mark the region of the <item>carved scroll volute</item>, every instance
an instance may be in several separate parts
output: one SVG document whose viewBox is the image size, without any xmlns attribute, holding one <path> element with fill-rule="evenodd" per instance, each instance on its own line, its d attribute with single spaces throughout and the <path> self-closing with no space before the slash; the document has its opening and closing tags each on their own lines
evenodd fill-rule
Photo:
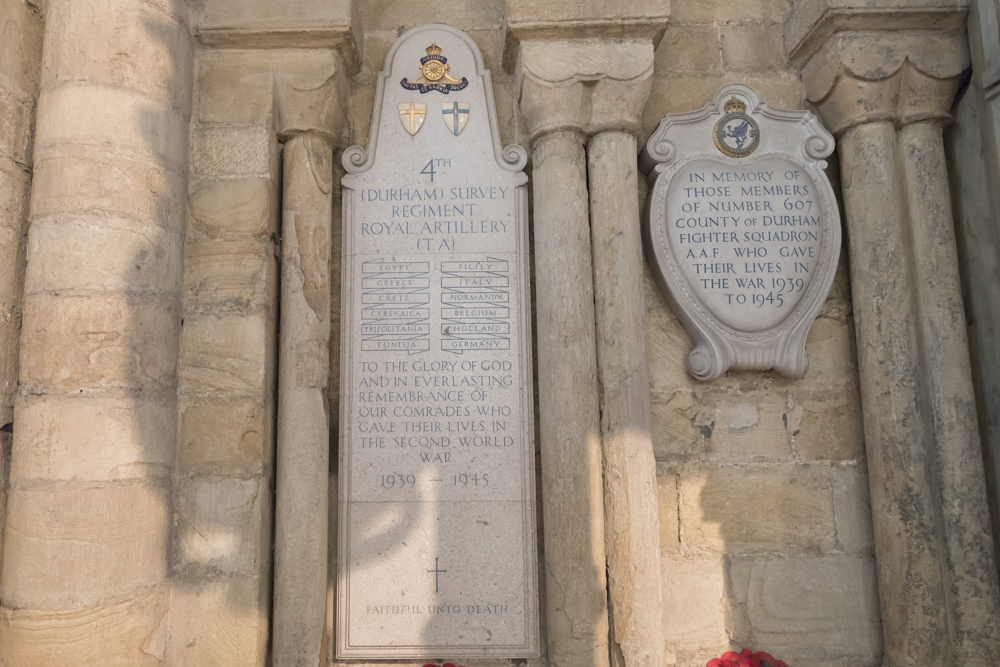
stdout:
<svg viewBox="0 0 1000 667">
<path fill-rule="evenodd" d="M 829 291 L 835 273 L 841 244 L 840 218 L 833 190 L 823 171 L 835 141 L 811 112 L 773 109 L 759 100 L 755 90 L 737 83 L 721 87 L 711 104 L 696 112 L 667 115 L 647 143 L 640 160 L 650 186 L 644 222 L 645 249 L 655 277 L 670 306 L 686 328 L 695 345 L 688 358 L 688 369 L 697 380 L 712 381 L 731 369 L 774 370 L 793 378 L 802 378 L 807 368 L 805 337 Z"/>
</svg>

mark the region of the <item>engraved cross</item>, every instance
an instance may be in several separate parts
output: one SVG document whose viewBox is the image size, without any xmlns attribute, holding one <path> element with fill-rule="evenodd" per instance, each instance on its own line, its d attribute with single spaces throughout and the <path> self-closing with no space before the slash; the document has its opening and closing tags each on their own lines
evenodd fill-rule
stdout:
<svg viewBox="0 0 1000 667">
<path fill-rule="evenodd" d="M 440 573 L 444 573 L 448 570 L 439 569 L 438 563 L 439 559 L 437 556 L 435 559 L 435 569 L 431 570 L 427 570 L 428 573 L 435 573 L 435 592 L 438 593 L 439 591 L 439 577 Z"/>
</svg>

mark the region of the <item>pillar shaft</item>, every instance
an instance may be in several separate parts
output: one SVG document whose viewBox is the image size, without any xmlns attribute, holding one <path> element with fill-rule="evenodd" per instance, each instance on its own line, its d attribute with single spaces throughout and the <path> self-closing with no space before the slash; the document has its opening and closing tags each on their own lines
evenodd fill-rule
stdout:
<svg viewBox="0 0 1000 667">
<path fill-rule="evenodd" d="M 534 245 L 537 325 L 541 465 L 545 555 L 546 607 L 550 665 L 561 667 L 603 667 L 609 664 L 601 449 L 590 234 L 587 203 L 586 160 L 581 134 L 557 132 L 538 137 L 533 146 Z"/>
<path fill-rule="evenodd" d="M 103 664 L 112 656 L 124 665 L 159 664 L 166 648 L 167 558 L 172 512 L 170 486 L 176 438 L 176 384 L 190 102 L 192 49 L 184 2 L 150 3 L 133 0 L 54 0 L 46 5 L 41 90 L 38 106 L 20 361 L 20 388 L 15 410 L 10 501 L 0 593 L 0 663 L 15 665 Z"/>
<path fill-rule="evenodd" d="M 328 351 L 330 332 L 330 259 L 332 199 L 332 149 L 327 141 L 307 133 L 291 137 L 284 146 L 284 183 L 283 196 L 277 452 L 273 662 L 274 667 L 314 667 L 320 664 L 326 602 L 329 460 L 329 437 L 327 390 L 329 368 Z"/>
<path fill-rule="evenodd" d="M 41 52 L 42 28 L 43 24 L 40 9 L 21 0 L 0 2 L 9 34 L 19 34 L 19 47 L 0 56 L 0 96 L 10 101 L 10 108 L 24 110 L 19 113 L 6 112 L 8 119 L 0 130 L 0 228 L 4 241 L 0 246 L 0 426 L 12 424 L 18 379 L 18 365 L 27 222 L 31 174 L 31 158 L 29 151 L 33 121 L 33 109 L 38 93 L 36 71 Z M 6 512 L 7 483 L 12 437 L 9 426 L 0 435 L 0 562 L 2 562 L 4 520 Z"/>
<path fill-rule="evenodd" d="M 644 665 L 653 667 L 666 664 L 662 622 L 659 532 L 655 466 L 650 427 L 650 386 L 646 340 L 646 312 L 638 192 L 636 137 L 624 131 L 607 131 L 591 137 L 588 148 L 598 362 L 600 373 L 606 531 L 609 592 L 615 640 L 628 667 Z"/>
<path fill-rule="evenodd" d="M 917 345 L 912 261 L 904 249 L 910 244 L 902 173 L 896 160 L 896 131 L 891 121 L 860 125 L 847 131 L 839 142 L 843 180 L 865 433 L 887 666 L 948 664 L 946 603 L 941 571 L 943 548 L 935 518 L 937 501 L 927 473 L 932 465 L 922 391 L 919 352 Z"/>
<path fill-rule="evenodd" d="M 897 135 L 908 201 L 916 283 L 918 292 L 919 331 L 926 379 L 926 391 L 935 442 L 935 471 L 940 490 L 943 532 L 952 600 L 953 639 L 960 664 L 984 664 L 1000 643 L 1000 630 L 995 623 L 1000 613 L 982 459 L 953 218 L 941 123 L 919 122 L 903 126 Z"/>
<path fill-rule="evenodd" d="M 849 248 L 854 309 L 885 648 L 886 667 L 954 665 L 964 667 L 984 665 L 1000 650 L 998 587 L 990 539 L 981 446 L 977 425 L 948 182 L 941 131 L 969 60 L 964 34 L 891 30 L 884 27 L 877 31 L 834 33 L 808 63 L 803 72 L 808 96 L 829 126 L 842 134 L 839 148 Z"/>
</svg>

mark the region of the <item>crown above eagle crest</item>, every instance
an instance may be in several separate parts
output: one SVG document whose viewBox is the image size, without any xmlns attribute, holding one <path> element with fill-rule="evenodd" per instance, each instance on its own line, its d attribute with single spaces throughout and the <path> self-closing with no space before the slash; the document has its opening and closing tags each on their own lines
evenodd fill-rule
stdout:
<svg viewBox="0 0 1000 667">
<path fill-rule="evenodd" d="M 724 109 L 727 114 L 732 113 L 745 113 L 746 109 L 746 104 L 734 95 L 724 104 Z"/>
<path fill-rule="evenodd" d="M 433 43 L 428 47 L 426 49 L 426 53 L 429 55 L 436 56 L 442 54 L 442 48 L 435 43 Z"/>
</svg>

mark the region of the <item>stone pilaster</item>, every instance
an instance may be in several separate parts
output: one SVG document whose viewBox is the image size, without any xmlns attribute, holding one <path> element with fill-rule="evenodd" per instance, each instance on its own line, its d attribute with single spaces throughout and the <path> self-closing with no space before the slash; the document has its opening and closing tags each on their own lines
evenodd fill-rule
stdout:
<svg viewBox="0 0 1000 667">
<path fill-rule="evenodd" d="M 0 594 L 0 663 L 13 665 L 92 664 L 160 665 L 165 653 L 169 596 L 167 558 L 172 515 L 171 481 L 176 439 L 176 372 L 181 319 L 182 252 L 185 226 L 192 52 L 186 1 L 149 3 L 138 0 L 52 0 L 47 3 L 35 148 L 20 361 L 20 384 L 15 410 L 10 499 Z"/>
<path fill-rule="evenodd" d="M 547 588 L 549 599 L 549 658 L 553 665 L 570 664 L 578 644 L 556 622 L 561 610 L 588 620 L 594 636 L 583 664 L 664 665 L 655 467 L 650 430 L 650 406 L 638 193 L 636 135 L 652 76 L 653 44 L 648 38 L 626 40 L 562 40 L 522 42 L 519 54 L 521 109 L 532 136 L 533 155 L 535 264 L 539 344 L 539 378 Z M 590 589 L 574 601 L 565 600 L 559 569 L 580 568 L 579 537 L 585 537 L 599 569 L 592 578 L 577 578 Z M 605 559 L 610 606 L 610 647 L 598 641 L 607 621 L 603 595 Z M 594 527 L 587 535 L 572 536 L 562 532 L 578 513 Z M 574 488 L 566 484 L 563 468 L 568 460 L 578 467 Z M 593 495 L 600 494 L 603 476 L 603 513 Z"/>
<path fill-rule="evenodd" d="M 328 412 L 329 355 L 331 307 L 330 275 L 334 145 L 342 144 L 345 83 L 342 70 L 318 88 L 302 90 L 290 82 L 278 80 L 279 135 L 285 139 L 284 149 L 279 348 L 273 658 L 274 667 L 296 667 L 319 664 L 324 660 L 323 643 L 327 600 L 330 427 Z"/>
<path fill-rule="evenodd" d="M 887 666 L 985 665 L 1000 646 L 1000 602 L 989 527 L 981 449 L 977 423 L 954 232 L 941 132 L 968 61 L 964 35 L 936 31 L 834 32 L 808 61 L 803 72 L 809 98 L 831 130 L 838 134 L 852 283 L 877 562 Z"/>
</svg>

